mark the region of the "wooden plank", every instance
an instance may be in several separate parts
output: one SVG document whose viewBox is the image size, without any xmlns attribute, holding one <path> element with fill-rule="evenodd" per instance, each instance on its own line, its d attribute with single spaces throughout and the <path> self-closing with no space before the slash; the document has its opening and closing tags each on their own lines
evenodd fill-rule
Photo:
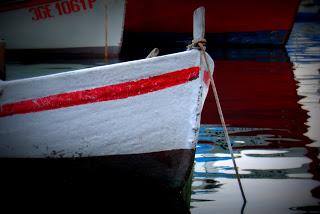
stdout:
<svg viewBox="0 0 320 214">
<path fill-rule="evenodd" d="M 199 7 L 194 11 L 193 20 L 193 39 L 196 40 L 200 40 L 204 38 L 205 32 L 205 8 L 203 7 Z"/>
</svg>

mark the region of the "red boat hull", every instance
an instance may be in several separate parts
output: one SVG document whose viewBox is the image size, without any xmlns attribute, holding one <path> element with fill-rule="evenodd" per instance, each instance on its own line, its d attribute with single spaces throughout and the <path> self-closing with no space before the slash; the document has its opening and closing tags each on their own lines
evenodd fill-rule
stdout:
<svg viewBox="0 0 320 214">
<path fill-rule="evenodd" d="M 211 43 L 218 44 L 224 44 L 277 45 L 284 45 L 287 40 L 294 22 L 299 4 L 299 0 L 266 0 L 262 1 L 250 0 L 235 1 L 207 0 L 189 0 L 191 1 L 175 0 L 150 1 L 144 0 L 128 0 L 126 5 L 125 28 L 124 43 L 126 43 L 125 39 L 129 38 L 132 41 L 129 36 L 138 38 L 142 36 L 144 40 L 153 38 L 143 35 L 155 33 L 159 33 L 174 34 L 179 37 L 183 36 L 188 37 L 188 34 L 192 32 L 192 14 L 195 9 L 200 6 L 204 6 L 206 10 L 206 37 Z M 163 35 L 156 38 L 158 40 L 164 37 Z M 182 39 L 190 39 L 188 38 L 179 38 Z"/>
</svg>

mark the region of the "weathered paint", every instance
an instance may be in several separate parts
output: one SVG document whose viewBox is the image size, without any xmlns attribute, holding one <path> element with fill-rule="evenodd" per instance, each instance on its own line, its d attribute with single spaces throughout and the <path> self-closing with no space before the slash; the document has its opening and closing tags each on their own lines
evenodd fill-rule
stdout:
<svg viewBox="0 0 320 214">
<path fill-rule="evenodd" d="M 106 86 L 148 79 L 164 75 L 171 75 L 172 71 L 180 71 L 184 69 L 195 68 L 196 72 L 200 68 L 199 75 L 190 71 L 183 83 L 151 92 L 125 98 L 91 103 L 54 109 L 47 111 L 31 112 L 27 114 L 17 114 L 0 118 L 0 157 L 38 158 L 49 157 L 87 157 L 126 154 L 136 154 L 181 149 L 194 149 L 196 145 L 202 107 L 209 87 L 203 82 L 205 69 L 198 50 L 190 50 L 185 52 L 146 59 L 85 69 L 52 75 L 12 81 L 1 82 L 2 94 L 0 98 L 0 105 L 19 102 L 54 95 L 78 91 L 83 91 Z M 212 67 L 214 62 L 210 61 Z"/>
<path fill-rule="evenodd" d="M 200 67 L 192 67 L 176 71 L 172 71 L 168 73 L 144 79 L 138 80 L 112 85 L 80 91 L 71 92 L 43 97 L 29 100 L 25 100 L 14 103 L 0 105 L 0 117 L 8 116 L 18 114 L 22 114 L 56 109 L 85 104 L 121 99 L 153 92 L 177 85 L 183 84 L 194 79 L 198 78 Z M 205 72 L 205 79 L 209 75 Z"/>
</svg>

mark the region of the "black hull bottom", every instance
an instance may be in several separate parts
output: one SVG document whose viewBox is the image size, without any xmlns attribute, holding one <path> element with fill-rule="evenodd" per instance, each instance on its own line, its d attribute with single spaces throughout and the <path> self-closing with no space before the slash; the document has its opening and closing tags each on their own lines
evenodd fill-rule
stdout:
<svg viewBox="0 0 320 214">
<path fill-rule="evenodd" d="M 123 60 L 128 60 L 145 58 L 153 48 L 160 48 L 160 55 L 172 53 L 186 50 L 186 46 L 191 44 L 192 40 L 192 33 L 155 32 L 132 32 L 124 31 L 122 46 L 120 53 L 120 58 Z M 247 32 L 238 32 L 216 33 L 207 32 L 205 36 L 208 48 L 259 48 L 270 48 L 271 47 L 284 48 L 290 32 L 283 30 L 276 31 L 269 31 Z"/>
<path fill-rule="evenodd" d="M 71 207 L 78 210 L 82 206 L 103 209 L 106 211 L 128 209 L 139 211 L 165 211 L 179 213 L 189 213 L 190 192 L 191 187 L 192 169 L 194 158 L 194 150 L 177 150 L 171 151 L 134 155 L 120 155 L 114 156 L 66 159 L 0 159 L 2 195 L 5 196 L 5 201 L 16 204 L 23 203 L 30 200 L 40 202 L 44 205 L 58 207 Z"/>
</svg>

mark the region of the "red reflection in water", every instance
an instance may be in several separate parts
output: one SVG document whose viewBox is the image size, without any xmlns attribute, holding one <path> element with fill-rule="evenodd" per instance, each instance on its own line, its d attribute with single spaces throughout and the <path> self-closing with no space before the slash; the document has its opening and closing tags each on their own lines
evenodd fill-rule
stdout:
<svg viewBox="0 0 320 214">
<path fill-rule="evenodd" d="M 300 98 L 297 94 L 296 87 L 297 89 L 292 70 L 292 64 L 289 62 L 260 62 L 254 61 L 222 60 L 216 62 L 214 77 L 226 123 L 232 126 L 249 127 L 256 127 L 278 129 L 284 129 L 288 130 L 295 135 L 300 136 L 307 131 L 307 126 L 304 124 L 308 117 L 307 112 L 303 110 L 298 102 Z M 212 92 L 210 91 L 205 103 L 202 115 L 201 123 L 206 124 L 219 124 L 220 122 L 216 108 L 216 104 Z"/>
<path fill-rule="evenodd" d="M 271 128 L 266 134 L 271 134 L 282 140 L 271 140 L 268 145 L 260 145 L 244 146 L 238 149 L 248 149 L 263 148 L 267 149 L 280 148 L 304 147 L 307 150 L 305 156 L 312 160 L 307 170 L 313 175 L 313 179 L 320 180 L 318 152 L 317 148 L 307 146 L 305 145 L 313 142 L 304 135 L 307 131 L 308 127 L 306 123 L 308 116 L 307 112 L 298 101 L 302 98 L 297 95 L 297 86 L 294 77 L 292 64 L 289 62 L 266 62 L 231 60 L 216 60 L 214 77 L 226 123 L 233 127 Z M 212 92 L 210 91 L 206 100 L 202 114 L 201 124 L 220 124 L 220 120 L 218 115 L 215 101 Z M 320 197 L 320 188 L 312 189 L 312 194 L 316 197 Z M 294 139 L 294 142 L 286 139 Z"/>
</svg>

